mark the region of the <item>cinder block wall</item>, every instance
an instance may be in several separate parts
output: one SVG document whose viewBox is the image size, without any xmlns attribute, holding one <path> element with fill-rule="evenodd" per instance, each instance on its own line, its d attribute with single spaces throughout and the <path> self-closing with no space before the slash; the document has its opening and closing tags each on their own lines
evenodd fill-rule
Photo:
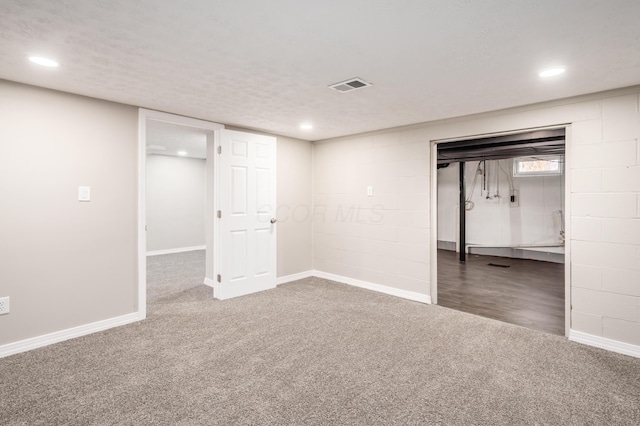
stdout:
<svg viewBox="0 0 640 426">
<path fill-rule="evenodd" d="M 602 99 L 600 103 L 601 113 L 596 119 L 573 123 L 573 146 L 571 159 L 572 245 L 572 329 L 619 341 L 640 345 L 640 149 L 639 141 L 640 131 L 639 98 L 637 93 Z"/>
<path fill-rule="evenodd" d="M 387 287 L 433 296 L 430 274 L 433 232 L 438 232 L 429 216 L 436 198 L 431 192 L 431 141 L 460 138 L 483 134 L 514 131 L 549 126 L 567 126 L 567 250 L 568 276 L 570 280 L 571 331 L 589 334 L 607 346 L 607 339 L 637 346 L 633 350 L 640 354 L 640 142 L 639 88 L 635 87 L 502 111 L 323 141 L 314 143 L 314 209 L 325 213 L 314 215 L 314 269 Z M 374 197 L 366 197 L 366 187 L 374 186 Z M 350 209 L 360 212 L 360 216 L 348 215 Z"/>
</svg>

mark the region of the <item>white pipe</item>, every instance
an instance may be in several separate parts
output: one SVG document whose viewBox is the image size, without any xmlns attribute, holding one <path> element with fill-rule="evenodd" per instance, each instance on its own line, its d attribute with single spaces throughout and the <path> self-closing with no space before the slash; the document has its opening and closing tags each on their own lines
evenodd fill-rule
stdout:
<svg viewBox="0 0 640 426">
<path fill-rule="evenodd" d="M 475 244 L 465 244 L 465 252 L 468 253 L 470 248 L 535 248 L 540 247 L 538 248 L 549 247 L 564 247 L 565 245 L 564 243 L 558 244 L 524 244 L 502 245 L 493 245 Z"/>
<path fill-rule="evenodd" d="M 455 252 L 458 253 L 460 252 L 460 234 L 459 230 L 460 226 L 459 227 L 460 219 L 459 211 L 460 207 L 458 203 L 456 206 L 455 213 L 456 220 L 455 225 L 455 239 L 456 247 Z"/>
</svg>

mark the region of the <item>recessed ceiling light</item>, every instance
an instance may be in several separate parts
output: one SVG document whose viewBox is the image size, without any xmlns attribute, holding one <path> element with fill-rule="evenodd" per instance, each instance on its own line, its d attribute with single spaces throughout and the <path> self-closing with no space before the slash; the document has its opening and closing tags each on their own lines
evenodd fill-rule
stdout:
<svg viewBox="0 0 640 426">
<path fill-rule="evenodd" d="M 29 60 L 34 63 L 40 65 L 48 67 L 58 67 L 59 63 L 53 60 L 46 58 L 34 56 L 29 56 Z"/>
<path fill-rule="evenodd" d="M 545 78 L 556 76 L 561 74 L 565 72 L 567 68 L 563 67 L 556 67 L 552 68 L 546 69 L 540 72 L 539 75 L 540 77 Z"/>
<path fill-rule="evenodd" d="M 300 128 L 304 130 L 309 130 L 313 129 L 313 125 L 309 123 L 302 123 L 301 125 L 300 123 Z"/>
<path fill-rule="evenodd" d="M 186 156 L 187 154 L 187 152 L 183 150 L 179 151 L 176 153 L 180 156 Z"/>
</svg>

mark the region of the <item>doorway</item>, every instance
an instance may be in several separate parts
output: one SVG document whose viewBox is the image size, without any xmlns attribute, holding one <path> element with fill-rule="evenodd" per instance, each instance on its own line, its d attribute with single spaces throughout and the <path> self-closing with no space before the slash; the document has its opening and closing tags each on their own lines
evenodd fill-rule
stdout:
<svg viewBox="0 0 640 426">
<path fill-rule="evenodd" d="M 167 299 L 169 295 L 197 295 L 197 287 L 202 286 L 206 270 L 206 234 L 205 225 L 207 145 L 207 135 L 209 130 L 149 119 L 146 128 L 146 239 L 147 261 L 147 301 L 151 303 Z"/>
<path fill-rule="evenodd" d="M 213 298 L 226 299 L 276 287 L 276 238 L 276 159 L 277 141 L 274 137 L 225 129 L 219 124 L 140 108 L 138 153 L 139 157 L 138 198 L 138 315 L 145 319 L 147 310 L 146 275 L 147 261 L 146 184 L 147 134 L 155 122 L 160 122 L 164 126 L 179 126 L 206 134 L 206 153 L 204 226 L 205 230 L 205 271 L 203 283 L 213 288 Z"/>
<path fill-rule="evenodd" d="M 564 335 L 566 331 L 565 268 L 564 256 L 565 240 L 565 191 L 564 158 L 565 129 L 561 128 L 457 141 L 447 141 L 437 145 L 437 165 L 434 188 L 437 194 L 436 271 L 436 302 L 443 306 L 554 334 Z"/>
<path fill-rule="evenodd" d="M 155 232 L 152 251 L 161 255 L 168 246 L 177 246 L 178 252 L 186 253 L 195 249 L 204 249 L 206 267 L 199 282 L 206 282 L 208 277 L 212 282 L 215 257 L 214 250 L 216 243 L 214 213 L 216 207 L 215 188 L 217 181 L 213 172 L 219 159 L 211 153 L 216 151 L 217 133 L 225 127 L 219 124 L 150 110 L 139 109 L 139 140 L 138 153 L 139 157 L 138 194 L 138 310 L 141 317 L 146 317 L 147 307 L 147 232 L 148 228 L 147 217 L 147 154 L 174 153 L 176 158 L 184 156 L 198 157 L 205 160 L 203 204 L 204 245 L 202 235 L 197 235 L 202 226 L 187 225 L 187 230 L 181 223 L 166 223 L 166 218 L 156 217 L 151 225 L 157 228 L 152 231 L 160 231 L 159 227 L 174 228 L 168 232 Z M 156 183 L 159 185 L 171 183 L 170 179 Z M 174 227 L 180 228 L 184 231 L 176 232 Z M 198 214 L 190 211 L 191 216 Z M 205 146 L 201 146 L 204 138 Z"/>
</svg>

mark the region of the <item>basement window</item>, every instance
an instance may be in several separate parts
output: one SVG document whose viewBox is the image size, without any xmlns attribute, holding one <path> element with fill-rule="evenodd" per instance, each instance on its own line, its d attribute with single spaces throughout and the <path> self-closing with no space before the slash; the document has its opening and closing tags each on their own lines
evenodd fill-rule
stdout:
<svg viewBox="0 0 640 426">
<path fill-rule="evenodd" d="M 537 176 L 560 175 L 563 173 L 563 156 L 538 156 L 534 157 L 525 157 L 515 158 L 513 164 L 513 177 Z"/>
</svg>

